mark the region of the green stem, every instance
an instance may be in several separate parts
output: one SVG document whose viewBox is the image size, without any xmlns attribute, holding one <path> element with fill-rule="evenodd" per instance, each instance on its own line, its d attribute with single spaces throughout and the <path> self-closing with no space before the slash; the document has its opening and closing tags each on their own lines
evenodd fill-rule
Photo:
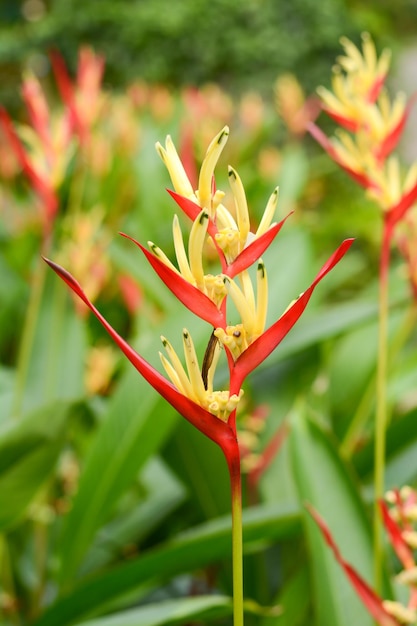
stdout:
<svg viewBox="0 0 417 626">
<path fill-rule="evenodd" d="M 378 500 L 384 496 L 384 489 L 386 433 L 388 416 L 387 403 L 387 374 L 388 352 L 388 300 L 389 286 L 388 275 L 390 256 L 390 246 L 392 231 L 389 225 L 385 224 L 383 234 L 380 259 L 379 282 L 379 319 L 378 342 L 378 357 L 376 377 L 376 413 L 375 438 L 374 495 L 375 500 L 374 513 L 374 566 L 375 588 L 379 592 L 381 584 L 381 567 L 383 555 L 382 526 L 378 504 Z"/>
<path fill-rule="evenodd" d="M 231 486 L 232 514 L 232 555 L 233 577 L 233 626 L 244 626 L 243 595 L 243 554 L 242 531 L 242 493 L 239 449 L 237 443 L 230 452 L 233 454 L 227 455 L 227 460 L 229 469 Z"/>
<path fill-rule="evenodd" d="M 376 377 L 372 376 L 346 432 L 345 436 L 340 446 L 340 453 L 346 460 L 351 457 L 360 438 L 371 413 L 375 402 L 375 395 Z M 407 314 L 394 337 L 390 341 L 389 351 L 390 359 L 389 367 L 394 364 L 400 352 L 416 325 L 416 321 L 417 309 L 413 302 L 408 310 Z"/>
</svg>

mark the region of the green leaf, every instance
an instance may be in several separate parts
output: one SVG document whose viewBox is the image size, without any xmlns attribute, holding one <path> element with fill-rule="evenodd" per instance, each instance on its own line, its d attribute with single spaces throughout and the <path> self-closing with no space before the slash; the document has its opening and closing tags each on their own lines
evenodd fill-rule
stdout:
<svg viewBox="0 0 417 626">
<path fill-rule="evenodd" d="M 230 512 L 230 481 L 226 463 L 220 448 L 182 420 L 177 425 L 169 446 L 165 453 L 169 462 L 186 486 L 193 509 L 200 514 L 201 521 L 218 517 Z"/>
<path fill-rule="evenodd" d="M 100 618 L 77 623 L 77 626 L 161 626 L 171 624 L 182 624 L 187 623 L 191 620 L 202 619 L 207 620 L 231 615 L 233 610 L 231 597 L 214 595 L 161 601 L 156 604 L 151 604 L 140 608 L 118 613 L 109 617 Z"/>
<path fill-rule="evenodd" d="M 209 522 L 185 532 L 169 543 L 158 548 L 145 552 L 139 557 L 114 568 L 110 571 L 82 583 L 70 593 L 60 598 L 35 622 L 34 626 L 63 626 L 86 614 L 96 613 L 105 606 L 128 593 L 140 588 L 142 584 L 166 580 L 175 575 L 202 567 L 225 558 L 231 559 L 231 520 L 229 516 Z M 251 552 L 264 548 L 278 539 L 291 536 L 299 532 L 299 523 L 298 510 L 290 507 L 273 505 L 254 507 L 243 512 L 243 533 L 244 551 Z"/>
<path fill-rule="evenodd" d="M 296 480 L 301 501 L 308 501 L 324 519 L 329 527 L 342 554 L 366 581 L 372 584 L 372 551 L 370 530 L 363 506 L 349 472 L 339 458 L 335 447 L 316 424 L 308 420 L 301 410 L 296 410 L 293 415 L 290 439 Z M 305 513 L 306 535 L 310 550 L 314 588 L 314 601 L 318 626 L 347 626 L 353 624 L 369 625 L 373 622 L 348 582 L 342 570 L 335 560 L 314 522 Z"/>
<path fill-rule="evenodd" d="M 131 484 L 140 469 L 146 461 L 160 446 L 168 435 L 177 417 L 173 409 L 162 400 L 137 373 L 133 368 L 129 368 L 122 382 L 111 400 L 109 410 L 104 422 L 94 441 L 85 461 L 85 465 L 71 511 L 66 519 L 61 542 L 61 581 L 65 584 L 72 580 L 99 527 L 106 522 L 120 497 Z M 154 420 L 157 415 L 157 426 Z"/>
<path fill-rule="evenodd" d="M 123 511 L 107 525 L 101 528 L 92 547 L 86 557 L 81 570 L 82 576 L 108 563 L 118 555 L 126 545 L 132 544 L 144 538 L 149 532 L 154 531 L 158 524 L 185 499 L 185 488 L 162 460 L 158 457 L 152 457 L 143 468 L 140 477 L 140 486 L 145 492 L 144 496 L 138 499 L 135 491 L 132 495 L 136 501 L 132 510 L 127 512 Z"/>
<path fill-rule="evenodd" d="M 133 482 L 144 463 L 163 445 L 171 430 L 179 417 L 175 412 L 144 380 L 133 367 L 129 365 L 116 391 L 109 401 L 108 411 L 88 453 L 72 508 L 66 520 L 60 543 L 61 571 L 61 583 L 65 588 L 71 586 L 84 557 L 100 527 L 108 521 L 118 501 L 126 490 Z M 160 328 L 153 328 L 141 336 L 142 354 L 151 360 L 156 358 L 157 350 L 154 337 L 160 335 Z M 182 325 L 186 321 L 191 323 L 187 325 L 197 346 L 202 339 L 206 343 L 209 332 L 206 324 L 200 324 L 190 315 L 182 315 Z M 175 327 L 178 338 L 179 320 L 177 316 L 179 312 L 184 313 L 181 305 L 175 309 L 164 327 Z"/>
<path fill-rule="evenodd" d="M 27 415 L 19 420 L 10 421 L 2 425 L 0 432 L 0 529 L 4 530 L 12 526 L 23 516 L 28 506 L 40 488 L 50 475 L 64 442 L 66 426 L 70 408 L 68 404 L 60 403 L 55 403 Z"/>
<path fill-rule="evenodd" d="M 276 604 L 280 607 L 281 611 L 279 615 L 270 617 L 266 617 L 261 626 L 296 626 L 304 622 L 306 616 L 309 608 L 310 600 L 310 595 L 309 572 L 307 567 L 302 567 L 290 578 L 286 580 L 276 599 Z"/>
<path fill-rule="evenodd" d="M 85 391 L 84 384 L 84 370 L 86 343 L 85 320 L 75 313 L 74 307 L 69 296 L 51 272 L 47 271 L 46 285 L 44 290 L 31 349 L 24 389 L 23 410 L 28 411 L 55 399 L 63 399 L 74 400 L 84 396 Z"/>
</svg>

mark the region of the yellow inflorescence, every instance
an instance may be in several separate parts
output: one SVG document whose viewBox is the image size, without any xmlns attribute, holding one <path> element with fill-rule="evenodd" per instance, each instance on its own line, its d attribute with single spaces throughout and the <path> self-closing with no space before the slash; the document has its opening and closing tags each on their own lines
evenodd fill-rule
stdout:
<svg viewBox="0 0 417 626">
<path fill-rule="evenodd" d="M 225 346 L 235 361 L 265 329 L 268 299 L 268 286 L 266 270 L 263 261 L 259 259 L 257 267 L 255 289 L 249 270 L 244 270 L 233 278 L 224 273 L 214 274 L 205 272 L 203 260 L 206 243 L 212 242 L 223 252 L 227 264 L 231 264 L 254 239 L 262 236 L 271 228 L 278 201 L 278 188 L 271 194 L 256 232 L 252 232 L 246 196 L 243 184 L 238 174 L 232 167 L 228 167 L 229 181 L 235 206 L 230 211 L 222 202 L 226 193 L 213 187 L 214 170 L 228 137 L 229 131 L 226 127 L 211 141 L 201 168 L 197 190 L 193 190 L 171 138 L 166 139 L 165 148 L 158 143 L 156 148 L 168 170 L 176 192 L 193 201 L 202 209 L 193 222 L 187 246 L 184 241 L 179 219 L 175 216 L 173 222 L 173 236 L 176 260 L 176 265 L 153 242 L 147 242 L 153 254 L 184 279 L 205 294 L 219 309 L 225 297 L 230 296 L 240 320 L 235 324 L 214 329 L 203 363 L 201 373 L 191 336 L 187 331 L 182 332 L 186 369 L 169 342 L 162 337 L 167 356 L 159 355 L 168 376 L 179 391 L 221 419 L 227 420 L 228 416 L 236 409 L 243 392 L 230 395 L 228 390 L 216 391 L 213 387 L 213 378 L 221 347 Z M 216 225 L 215 242 L 208 233 L 210 220 Z"/>
<path fill-rule="evenodd" d="M 203 379 L 192 339 L 188 331 L 183 329 L 183 343 L 186 366 L 185 370 L 175 350 L 165 337 L 161 337 L 168 359 L 160 353 L 161 361 L 167 374 L 174 385 L 179 391 L 220 419 L 227 421 L 230 413 L 236 409 L 243 394 L 243 389 L 237 394 L 230 395 L 228 390 L 214 391 L 213 386 L 214 376 L 220 353 L 220 348 L 217 342 L 214 348 L 214 352 L 207 374 L 207 380 Z"/>
<path fill-rule="evenodd" d="M 405 94 L 399 92 L 392 101 L 383 85 L 390 64 L 390 52 L 386 49 L 378 59 L 375 47 L 368 34 L 364 34 L 362 52 L 351 42 L 346 39 L 341 40 L 346 54 L 338 59 L 338 64 L 334 68 L 331 91 L 322 87 L 318 89 L 325 110 L 353 134 L 340 129 L 331 141 L 339 163 L 369 181 L 367 192 L 378 204 L 383 211 L 390 211 L 416 182 L 417 174 L 412 167 L 404 178 L 401 174 L 397 157 L 386 157 L 392 150 L 391 142 L 396 142 L 398 133 L 405 118 L 407 104 Z"/>
<path fill-rule="evenodd" d="M 415 609 L 410 609 L 405 607 L 398 602 L 386 600 L 384 599 L 383 604 L 384 609 L 401 623 L 406 624 L 415 624 L 417 620 L 417 613 Z"/>
</svg>

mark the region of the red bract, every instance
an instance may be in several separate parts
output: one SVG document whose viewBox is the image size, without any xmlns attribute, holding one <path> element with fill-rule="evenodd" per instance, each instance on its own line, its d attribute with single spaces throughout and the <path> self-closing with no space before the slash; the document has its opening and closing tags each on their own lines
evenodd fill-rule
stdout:
<svg viewBox="0 0 417 626">
<path fill-rule="evenodd" d="M 160 278 L 176 297 L 191 311 L 199 317 L 216 327 L 225 327 L 225 322 L 224 315 L 208 297 L 201 291 L 168 266 L 161 260 L 149 251 L 137 241 L 128 235 L 121 233 L 121 235 L 129 239 L 140 248 L 150 264 Z"/>
<path fill-rule="evenodd" d="M 52 138 L 51 137 L 50 126 L 51 120 L 48 105 L 39 83 L 33 76 L 29 76 L 23 81 L 22 88 L 22 95 L 28 112 L 31 125 L 40 139 L 48 160 L 53 158 Z"/>
<path fill-rule="evenodd" d="M 385 528 L 389 536 L 392 545 L 397 555 L 406 570 L 415 566 L 413 552 L 403 538 L 401 529 L 392 517 L 385 501 L 380 499 L 379 504 L 382 515 Z"/>
<path fill-rule="evenodd" d="M 399 622 L 386 611 L 383 605 L 383 601 L 370 587 L 349 563 L 344 560 L 337 545 L 334 540 L 329 529 L 323 519 L 311 505 L 307 505 L 307 509 L 319 527 L 326 542 L 331 549 L 338 563 L 340 564 L 358 596 L 361 600 L 370 614 L 380 626 L 399 626 Z"/>
<path fill-rule="evenodd" d="M 87 297 L 79 284 L 72 275 L 59 265 L 45 258 L 46 262 L 57 274 L 86 305 L 93 313 L 111 337 L 136 369 L 155 390 L 164 398 L 186 419 L 205 435 L 219 445 L 225 453 L 236 444 L 235 434 L 227 424 L 210 413 L 181 393 L 125 341 L 113 328 L 101 314 Z"/>
<path fill-rule="evenodd" d="M 386 221 L 388 226 L 392 228 L 396 224 L 401 221 L 404 216 L 417 200 L 417 182 L 410 190 L 403 195 L 397 204 L 390 208 L 390 209 L 386 214 Z"/>
<path fill-rule="evenodd" d="M 322 110 L 332 119 L 338 124 L 347 130 L 354 133 L 359 129 L 359 125 L 357 121 L 349 118 L 340 114 L 335 113 L 333 110 L 324 105 L 323 104 Z"/>
<path fill-rule="evenodd" d="M 58 200 L 54 189 L 49 178 L 42 173 L 37 171 L 20 139 L 6 110 L 0 107 L 0 121 L 6 137 L 23 171 L 33 186 L 34 190 L 39 196 L 42 202 L 45 230 L 48 230 L 58 208 Z"/>
<path fill-rule="evenodd" d="M 331 256 L 323 266 L 308 289 L 304 292 L 298 298 L 278 320 L 259 337 L 240 355 L 235 364 L 232 372 L 231 393 L 235 393 L 240 387 L 243 381 L 249 373 L 253 371 L 260 363 L 264 361 L 285 337 L 295 324 L 302 314 L 306 307 L 316 286 L 324 277 L 341 259 L 346 253 L 355 239 L 346 239 Z"/>
<path fill-rule="evenodd" d="M 233 278 L 254 264 L 265 252 L 281 229 L 285 222 L 292 213 L 291 211 L 283 220 L 273 225 L 264 233 L 261 236 L 257 237 L 242 250 L 234 260 L 227 267 L 224 273 L 231 278 Z"/>
<path fill-rule="evenodd" d="M 222 267 L 222 272 L 231 278 L 248 268 L 263 255 L 281 229 L 287 219 L 294 212 L 290 212 L 284 219 L 277 223 L 270 226 L 268 230 L 260 236 L 253 239 L 231 263 L 227 263 L 222 250 L 216 245 L 219 255 Z M 193 221 L 195 220 L 201 211 L 201 207 L 189 199 L 169 189 L 169 193 L 188 217 Z M 216 224 L 210 218 L 207 231 L 212 238 L 213 242 L 216 244 L 215 236 L 218 232 Z"/>
<path fill-rule="evenodd" d="M 415 95 L 412 99 L 410 99 L 404 111 L 404 112 L 396 126 L 390 131 L 381 143 L 375 150 L 375 157 L 380 161 L 385 160 L 388 155 L 394 150 L 401 138 L 402 133 L 410 112 L 412 104 L 415 99 Z"/>
<path fill-rule="evenodd" d="M 315 123 L 308 123 L 308 130 L 311 134 L 327 153 L 335 163 L 336 163 L 360 185 L 366 189 L 371 188 L 379 190 L 379 188 L 372 179 L 363 172 L 351 168 L 346 165 L 340 157 L 336 149 L 330 140 L 320 128 Z"/>
</svg>

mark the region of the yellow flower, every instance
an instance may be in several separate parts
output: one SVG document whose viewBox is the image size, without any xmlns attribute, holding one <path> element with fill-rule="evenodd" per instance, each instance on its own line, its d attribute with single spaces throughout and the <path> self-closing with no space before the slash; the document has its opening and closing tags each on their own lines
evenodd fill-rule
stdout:
<svg viewBox="0 0 417 626">
<path fill-rule="evenodd" d="M 221 200 L 224 194 L 216 192 L 212 195 L 212 183 L 215 167 L 222 151 L 227 141 L 229 133 L 229 129 L 226 125 L 214 138 L 211 142 L 208 148 L 201 167 L 198 185 L 198 189 L 194 191 L 170 136 L 166 137 L 165 148 L 158 142 L 156 145 L 157 150 L 167 168 L 176 192 L 192 200 L 202 208 L 206 208 L 209 213 L 210 217 L 214 217 L 216 207 Z"/>
<path fill-rule="evenodd" d="M 227 346 L 234 358 L 236 360 L 245 349 L 256 339 L 261 335 L 265 327 L 268 303 L 268 284 L 266 270 L 263 262 L 260 258 L 257 268 L 257 285 L 256 300 L 249 272 L 243 271 L 239 276 L 241 287 L 232 279 L 225 277 L 225 282 L 227 290 L 239 314 L 241 320 L 240 324 L 228 326 L 224 329 L 218 327 L 214 332 L 215 336 L 218 338 L 221 344 Z"/>
<path fill-rule="evenodd" d="M 198 360 L 190 333 L 183 328 L 183 344 L 186 366 L 185 370 L 175 350 L 165 337 L 160 337 L 169 359 L 159 352 L 162 364 L 168 376 L 176 388 L 184 395 L 220 419 L 227 421 L 231 412 L 235 410 L 243 394 L 243 389 L 239 393 L 230 395 L 228 390 L 216 391 L 213 388 L 214 375 L 220 354 L 220 345 L 215 341 L 210 363 L 204 379 L 199 367 Z"/>
</svg>

